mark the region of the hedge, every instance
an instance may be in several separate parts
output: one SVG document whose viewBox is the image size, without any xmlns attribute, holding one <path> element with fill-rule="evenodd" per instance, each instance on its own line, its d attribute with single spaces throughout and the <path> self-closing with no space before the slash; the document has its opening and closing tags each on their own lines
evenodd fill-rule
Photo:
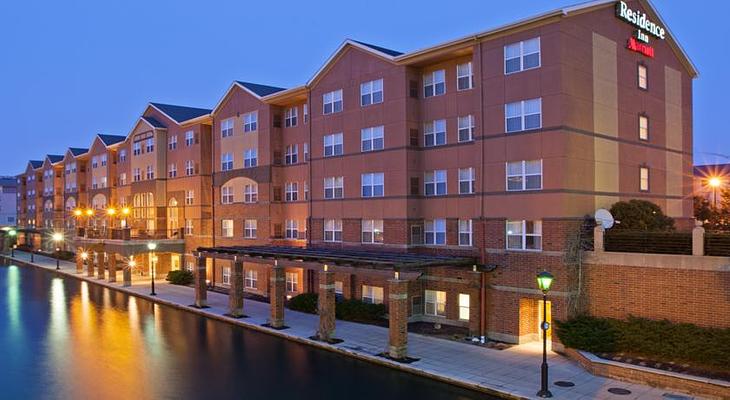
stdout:
<svg viewBox="0 0 730 400">
<path fill-rule="evenodd" d="M 290 299 L 288 303 L 288 308 L 292 310 L 312 314 L 316 314 L 317 312 L 318 295 L 315 293 L 304 293 L 296 296 Z"/>
<path fill-rule="evenodd" d="M 655 361 L 689 363 L 699 366 L 727 368 L 730 363 L 730 329 L 706 328 L 690 324 L 678 324 L 665 320 L 659 321 L 630 317 L 626 320 L 620 320 L 587 316 L 579 316 L 570 320 L 556 323 L 556 333 L 565 346 L 597 353 L 625 353 L 650 359 Z"/>
<path fill-rule="evenodd" d="M 192 272 L 185 270 L 174 270 L 168 272 L 166 279 L 168 281 L 172 284 L 179 285 L 187 285 L 192 284 L 194 280 L 194 276 Z"/>
<path fill-rule="evenodd" d="M 336 303 L 336 318 L 343 320 L 369 323 L 378 321 L 382 319 L 386 313 L 386 308 L 384 304 L 373 304 L 365 303 L 359 300 L 353 299 L 349 300 L 341 300 Z M 302 293 L 290 299 L 287 304 L 287 308 L 297 311 L 313 314 L 317 314 L 318 294 L 314 293 Z"/>
</svg>

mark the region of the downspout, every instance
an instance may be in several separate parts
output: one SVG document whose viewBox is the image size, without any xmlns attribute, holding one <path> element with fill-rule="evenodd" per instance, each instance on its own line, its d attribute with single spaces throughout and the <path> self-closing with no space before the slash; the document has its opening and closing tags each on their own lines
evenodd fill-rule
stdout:
<svg viewBox="0 0 730 400">
<path fill-rule="evenodd" d="M 306 123 L 308 124 L 308 159 L 306 160 L 308 164 L 307 189 L 307 193 L 308 213 L 306 222 L 307 226 L 306 242 L 306 246 L 310 248 L 311 242 L 311 232 L 312 210 L 312 183 L 312 161 L 311 163 L 313 146 L 312 137 L 312 123 L 311 90 L 307 85 L 307 119 Z"/>
<path fill-rule="evenodd" d="M 483 44 L 476 36 L 474 40 L 478 41 L 479 57 L 478 63 L 479 67 L 479 97 L 480 129 L 481 133 L 480 138 L 480 167 L 481 171 L 480 204 L 480 219 L 482 223 L 482 234 L 483 238 L 480 250 L 480 260 L 482 265 L 486 264 L 487 260 L 486 255 L 486 225 L 484 199 L 485 178 L 484 159 L 485 154 L 484 121 L 484 94 L 481 82 L 483 78 L 482 56 Z M 480 274 L 480 321 L 479 328 L 480 340 L 483 344 L 486 340 L 486 318 L 487 320 L 486 306 L 487 272 L 483 271 Z"/>
<path fill-rule="evenodd" d="M 211 234 L 212 239 L 211 242 L 211 247 L 215 247 L 216 240 L 215 217 L 215 186 L 214 182 L 215 174 L 215 167 L 216 163 L 215 158 L 215 119 L 211 114 L 211 225 L 212 229 Z M 212 273 L 211 286 L 215 287 L 215 273 L 216 259 L 212 258 Z"/>
</svg>

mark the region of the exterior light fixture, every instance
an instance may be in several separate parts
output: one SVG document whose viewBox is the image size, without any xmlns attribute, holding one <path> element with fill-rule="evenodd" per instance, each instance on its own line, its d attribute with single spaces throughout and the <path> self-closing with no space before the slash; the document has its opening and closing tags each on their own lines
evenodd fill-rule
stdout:
<svg viewBox="0 0 730 400">
<path fill-rule="evenodd" d="M 543 292 L 543 320 L 541 326 L 543 333 L 543 358 L 541 368 L 541 388 L 537 394 L 538 397 L 545 398 L 552 397 L 552 394 L 548 388 L 548 375 L 547 352 L 547 333 L 550 327 L 547 321 L 547 295 L 554 279 L 553 275 L 546 271 L 544 271 L 537 274 L 537 280 L 538 288 Z"/>
<path fill-rule="evenodd" d="M 116 209 L 112 207 L 111 207 L 106 210 L 106 211 L 109 216 L 114 216 L 116 213 Z"/>
<path fill-rule="evenodd" d="M 90 217 L 94 215 L 94 210 L 90 208 L 88 210 L 87 208 L 85 212 L 88 217 Z"/>
<path fill-rule="evenodd" d="M 719 177 L 715 176 L 710 178 L 709 177 L 708 183 L 711 188 L 712 188 L 713 200 L 713 207 L 717 207 L 717 189 L 721 186 L 722 182 L 722 181 Z"/>
<path fill-rule="evenodd" d="M 129 215 L 131 211 L 129 207 L 123 207 L 121 210 L 121 214 L 127 216 L 125 215 Z"/>
<path fill-rule="evenodd" d="M 81 253 L 81 256 L 82 260 L 87 260 L 88 258 L 88 253 L 84 251 L 84 252 Z"/>
<path fill-rule="evenodd" d="M 83 211 L 82 210 L 77 208 L 73 212 L 74 216 L 79 217 L 83 215 Z"/>
<path fill-rule="evenodd" d="M 60 253 L 59 255 L 60 249 L 59 244 L 64 240 L 64 236 L 63 233 L 59 232 L 54 232 L 52 235 L 52 239 L 54 242 L 56 246 L 55 250 L 56 262 L 56 270 L 60 270 Z"/>
<path fill-rule="evenodd" d="M 150 295 L 154 296 L 156 295 L 155 288 L 155 262 L 157 258 L 154 253 L 157 247 L 157 243 L 153 242 L 148 242 L 147 245 L 148 250 L 151 252 L 150 257 L 151 284 L 151 291 Z"/>
</svg>

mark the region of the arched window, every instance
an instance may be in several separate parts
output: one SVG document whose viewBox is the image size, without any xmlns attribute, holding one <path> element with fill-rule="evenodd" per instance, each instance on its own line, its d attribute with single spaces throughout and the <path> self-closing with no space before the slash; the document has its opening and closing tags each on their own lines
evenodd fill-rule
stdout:
<svg viewBox="0 0 730 400">
<path fill-rule="evenodd" d="M 154 231 L 155 227 L 155 215 L 154 198 L 152 192 L 147 192 L 145 193 L 138 193 L 133 195 L 133 218 L 140 226 L 150 231 Z"/>
<path fill-rule="evenodd" d="M 168 202 L 167 214 L 167 224 L 168 234 L 174 234 L 175 231 L 179 229 L 180 225 L 179 224 L 179 212 L 178 203 L 175 198 L 171 198 Z"/>
</svg>

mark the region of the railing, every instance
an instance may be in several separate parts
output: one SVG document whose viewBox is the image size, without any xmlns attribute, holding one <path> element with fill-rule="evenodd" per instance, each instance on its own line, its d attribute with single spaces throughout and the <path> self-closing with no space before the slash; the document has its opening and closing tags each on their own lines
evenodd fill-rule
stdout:
<svg viewBox="0 0 730 400">
<path fill-rule="evenodd" d="M 77 237 L 92 239 L 132 240 L 155 240 L 180 239 L 184 239 L 184 228 L 170 229 L 144 229 L 122 228 L 107 228 L 103 227 L 95 228 L 91 227 L 87 228 L 80 227 L 76 229 Z"/>
<path fill-rule="evenodd" d="M 730 256 L 730 232 L 725 232 L 721 233 L 717 232 L 710 233 L 705 233 L 704 246 L 704 254 L 710 256 L 724 256 L 726 257 Z"/>
<path fill-rule="evenodd" d="M 605 251 L 614 252 L 646 253 L 663 254 L 673 254 L 692 255 L 692 232 L 658 232 L 636 231 L 610 230 L 605 233 Z"/>
</svg>

